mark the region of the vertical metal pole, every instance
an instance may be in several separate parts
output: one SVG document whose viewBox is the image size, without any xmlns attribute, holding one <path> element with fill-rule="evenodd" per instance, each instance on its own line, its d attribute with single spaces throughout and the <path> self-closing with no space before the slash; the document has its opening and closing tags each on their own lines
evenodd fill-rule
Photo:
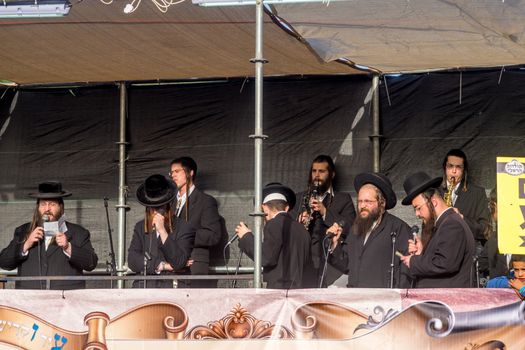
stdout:
<svg viewBox="0 0 525 350">
<path fill-rule="evenodd" d="M 254 288 L 260 288 L 262 285 L 261 271 L 262 267 L 262 235 L 261 231 L 263 222 L 263 213 L 261 212 L 262 194 L 262 159 L 263 141 L 266 137 L 263 133 L 263 65 L 268 62 L 263 58 L 263 0 L 256 1 L 256 29 L 255 52 L 255 58 L 251 60 L 255 65 L 255 134 L 249 136 L 254 139 L 254 212 L 250 215 L 254 216 Z"/>
<path fill-rule="evenodd" d="M 381 139 L 380 130 L 379 102 L 379 75 L 374 75 L 372 81 L 374 91 L 373 95 L 372 106 L 372 124 L 372 137 L 373 165 L 373 172 L 380 172 L 380 137 Z"/>
<path fill-rule="evenodd" d="M 129 208 L 126 203 L 127 188 L 126 183 L 126 147 L 128 143 L 126 141 L 126 128 L 127 106 L 127 88 L 125 82 L 119 82 L 120 100 L 120 108 L 119 112 L 120 122 L 120 133 L 118 145 L 119 145 L 119 184 L 118 203 L 116 206 L 118 213 L 118 233 L 117 270 L 118 276 L 122 276 L 124 271 L 123 267 L 125 259 L 126 224 L 126 212 Z M 121 289 L 124 287 L 124 280 L 118 280 L 117 287 Z"/>
</svg>

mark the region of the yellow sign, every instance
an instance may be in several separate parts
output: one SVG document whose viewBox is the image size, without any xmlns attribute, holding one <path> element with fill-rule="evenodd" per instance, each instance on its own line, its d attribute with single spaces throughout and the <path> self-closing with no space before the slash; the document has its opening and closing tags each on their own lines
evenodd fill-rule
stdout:
<svg viewBox="0 0 525 350">
<path fill-rule="evenodd" d="M 525 254 L 525 158 L 509 157 L 497 157 L 497 192 L 498 234 L 498 247 L 501 254 Z"/>
</svg>

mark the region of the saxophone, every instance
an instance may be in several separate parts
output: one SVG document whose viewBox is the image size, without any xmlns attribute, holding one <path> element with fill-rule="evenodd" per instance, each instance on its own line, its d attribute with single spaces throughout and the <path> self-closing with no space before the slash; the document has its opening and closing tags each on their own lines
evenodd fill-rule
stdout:
<svg viewBox="0 0 525 350">
<path fill-rule="evenodd" d="M 452 207 L 453 205 L 453 192 L 457 184 L 457 182 L 455 178 L 453 176 L 450 180 L 450 185 L 447 189 L 446 193 L 444 195 L 444 200 L 447 205 L 447 206 Z"/>
</svg>

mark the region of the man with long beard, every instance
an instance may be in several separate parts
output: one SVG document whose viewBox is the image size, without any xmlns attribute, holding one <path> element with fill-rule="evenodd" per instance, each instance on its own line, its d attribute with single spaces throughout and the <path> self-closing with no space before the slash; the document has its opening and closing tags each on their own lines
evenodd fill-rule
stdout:
<svg viewBox="0 0 525 350">
<path fill-rule="evenodd" d="M 403 206 L 412 204 L 417 217 L 422 219 L 423 227 L 421 239 L 409 242 L 409 255 L 400 257 L 404 264 L 408 267 L 411 274 L 416 280 L 416 287 L 423 288 L 468 288 L 473 286 L 474 274 L 473 257 L 475 253 L 475 242 L 469 227 L 460 215 L 451 208 L 447 206 L 438 189 L 442 181 L 441 177 L 432 179 L 425 172 L 417 172 L 406 179 L 403 186 L 407 195 L 402 202 Z"/>
<path fill-rule="evenodd" d="M 333 252 L 329 259 L 330 264 L 348 275 L 348 287 L 379 288 L 403 288 L 411 286 L 408 272 L 397 256 L 392 255 L 393 251 L 407 252 L 410 235 L 410 227 L 403 221 L 386 211 L 395 207 L 397 200 L 389 179 L 381 173 L 361 173 L 355 177 L 354 186 L 358 194 L 358 214 L 346 240 L 341 239 L 342 230 L 336 222 L 327 232 L 336 234 L 332 239 Z M 392 258 L 394 265 L 392 269 Z"/>
<path fill-rule="evenodd" d="M 355 208 L 349 193 L 339 192 L 334 191 L 333 184 L 336 174 L 335 164 L 331 157 L 327 155 L 319 155 L 312 162 L 308 178 L 307 191 L 297 193 L 296 196 L 301 202 L 290 213 L 291 216 L 299 221 L 306 229 L 310 233 L 313 270 L 310 280 L 306 282 L 306 287 L 318 287 L 322 273 L 322 267 L 324 264 L 324 257 L 322 244 L 326 230 L 336 222 L 344 222 L 349 227 L 353 222 L 355 218 Z M 323 282 L 323 288 L 331 284 L 342 275 L 338 270 L 329 267 Z M 343 234 L 346 235 L 347 228 Z"/>
<path fill-rule="evenodd" d="M 79 276 L 83 274 L 83 270 L 90 271 L 96 267 L 98 259 L 91 244 L 89 231 L 79 225 L 64 220 L 64 203 L 63 198 L 71 195 L 69 191 L 62 190 L 61 182 L 46 182 L 39 185 L 37 193 L 33 193 L 28 196 L 38 199 L 32 221 L 24 224 L 15 229 L 13 240 L 0 254 L 0 267 L 9 270 L 17 269 L 17 275 L 22 277 L 33 276 L 39 277 L 44 276 Z M 51 281 L 50 289 L 72 289 L 85 288 L 85 281 L 77 280 Z M 16 288 L 27 289 L 46 289 L 45 281 L 37 280 L 16 282 Z M 44 231 L 45 222 L 58 222 L 58 231 Z"/>
</svg>

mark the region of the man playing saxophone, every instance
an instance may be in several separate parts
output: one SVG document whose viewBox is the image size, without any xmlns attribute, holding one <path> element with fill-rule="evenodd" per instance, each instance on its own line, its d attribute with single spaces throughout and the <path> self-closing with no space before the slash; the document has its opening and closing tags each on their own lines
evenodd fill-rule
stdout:
<svg viewBox="0 0 525 350">
<path fill-rule="evenodd" d="M 335 177 L 335 165 L 331 157 L 327 155 L 319 155 L 313 161 L 310 168 L 307 185 L 307 190 L 296 194 L 296 198 L 301 201 L 289 214 L 303 224 L 310 234 L 311 238 L 311 247 L 312 261 L 314 268 L 314 275 L 306 282 L 304 287 L 318 287 L 318 283 L 322 273 L 322 268 L 324 264 L 323 240 L 327 229 L 335 223 L 345 222 L 343 234 L 344 236 L 350 227 L 351 227 L 356 215 L 355 208 L 349 193 L 338 192 L 334 191 L 332 184 Z M 335 280 L 341 276 L 342 273 L 329 265 L 324 280 L 324 286 L 332 284 Z"/>
<path fill-rule="evenodd" d="M 443 163 L 444 178 L 442 186 L 445 194 L 444 198 L 446 203 L 454 209 L 466 222 L 473 234 L 476 244 L 476 256 L 479 256 L 486 241 L 485 233 L 488 225 L 490 216 L 485 189 L 470 182 L 468 176 L 469 169 L 466 155 L 461 149 L 451 149 L 444 158 Z"/>
</svg>

